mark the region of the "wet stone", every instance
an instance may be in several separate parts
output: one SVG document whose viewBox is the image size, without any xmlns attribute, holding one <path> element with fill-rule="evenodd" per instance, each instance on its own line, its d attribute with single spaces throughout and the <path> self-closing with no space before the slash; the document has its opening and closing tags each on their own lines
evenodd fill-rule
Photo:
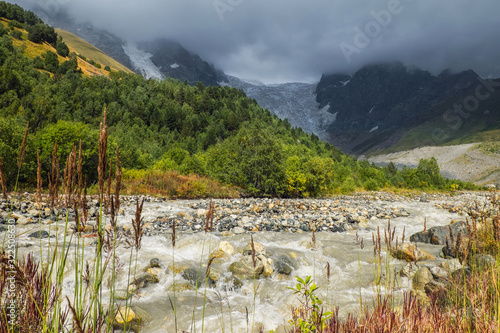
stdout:
<svg viewBox="0 0 500 333">
<path fill-rule="evenodd" d="M 41 231 L 37 231 L 32 233 L 27 237 L 30 238 L 36 238 L 38 239 L 47 238 L 49 237 L 49 233 L 47 231 L 43 230 Z"/>
</svg>

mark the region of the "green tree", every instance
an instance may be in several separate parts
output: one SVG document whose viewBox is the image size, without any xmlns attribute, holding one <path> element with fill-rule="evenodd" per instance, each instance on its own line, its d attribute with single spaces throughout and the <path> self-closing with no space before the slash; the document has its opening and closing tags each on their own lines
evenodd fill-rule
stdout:
<svg viewBox="0 0 500 333">
<path fill-rule="evenodd" d="M 10 36 L 15 39 L 20 40 L 22 40 L 22 35 L 21 31 L 17 30 L 13 30 L 12 32 L 11 30 Z"/>
<path fill-rule="evenodd" d="M 63 42 L 62 37 L 59 37 L 57 40 L 55 48 L 56 48 L 57 54 L 58 54 L 63 57 L 68 57 L 70 51 L 68 46 Z"/>
<path fill-rule="evenodd" d="M 82 144 L 83 168 L 88 177 L 89 184 L 97 179 L 98 151 L 98 144 L 99 134 L 97 129 L 93 129 L 89 126 L 82 123 L 66 121 L 59 121 L 55 124 L 49 125 L 37 133 L 35 140 L 41 155 L 41 160 L 44 165 L 43 170 L 50 170 L 52 161 L 52 154 L 55 142 L 58 144 L 58 156 L 60 160 L 61 170 L 64 168 L 66 159 L 74 146 L 78 147 L 81 139 Z"/>
<path fill-rule="evenodd" d="M 57 73 L 59 67 L 59 63 L 58 59 L 57 54 L 51 51 L 47 51 L 45 54 L 44 64 L 46 69 L 51 72 L 53 73 Z"/>
</svg>

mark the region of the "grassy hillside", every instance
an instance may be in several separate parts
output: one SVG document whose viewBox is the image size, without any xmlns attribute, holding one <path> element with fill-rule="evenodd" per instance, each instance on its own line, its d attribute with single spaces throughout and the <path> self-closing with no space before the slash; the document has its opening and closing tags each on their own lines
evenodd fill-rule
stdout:
<svg viewBox="0 0 500 333">
<path fill-rule="evenodd" d="M 60 29 L 54 29 L 58 34 L 63 37 L 63 39 L 72 51 L 96 62 L 102 64 L 102 66 L 109 66 L 113 70 L 119 71 L 123 71 L 127 73 L 133 73 L 131 70 L 112 58 L 107 55 L 103 52 L 91 44 L 71 33 L 67 31 Z"/>
<path fill-rule="evenodd" d="M 109 65 L 111 70 L 119 71 L 121 70 L 131 74 L 131 71 L 111 58 L 105 55 L 100 51 L 89 44 L 85 47 L 84 41 L 78 41 L 76 35 L 74 39 L 70 38 L 71 42 L 68 46 L 72 54 L 78 55 L 77 59 L 78 68 L 86 76 L 100 75 L 109 76 L 110 72 L 103 69 L 108 63 L 113 65 Z M 12 38 L 12 42 L 15 47 L 22 52 L 22 54 L 31 59 L 39 58 L 43 59 L 45 55 L 48 51 L 55 53 L 60 64 L 71 59 L 69 57 L 64 57 L 58 54 L 56 48 L 52 45 L 46 42 L 40 43 L 34 43 L 28 39 L 29 32 L 23 28 L 13 27 L 11 32 L 16 31 L 20 33 L 19 38 Z M 99 56 L 99 59 L 106 61 L 102 65 L 96 60 L 92 58 L 88 58 L 81 53 L 76 51 L 78 48 L 88 52 L 89 54 Z M 12 21 L 1 17 L 0 22 L 5 29 L 9 29 L 9 23 Z M 58 30 L 63 33 L 61 35 L 69 35 L 62 30 Z M 75 49 L 73 46 L 73 42 L 76 47 Z"/>
</svg>

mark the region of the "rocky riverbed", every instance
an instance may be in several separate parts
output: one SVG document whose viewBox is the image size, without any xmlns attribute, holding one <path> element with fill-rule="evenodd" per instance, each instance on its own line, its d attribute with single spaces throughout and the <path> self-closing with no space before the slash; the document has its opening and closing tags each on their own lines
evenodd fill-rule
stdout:
<svg viewBox="0 0 500 333">
<path fill-rule="evenodd" d="M 297 299 L 287 287 L 295 286 L 294 276 L 312 276 L 320 287 L 319 295 L 328 306 L 340 306 L 341 314 L 359 310 L 359 298 L 369 301 L 381 287 L 376 284 L 388 278 L 374 275 L 375 259 L 372 237 L 387 228 L 389 219 L 395 235 L 401 242 L 404 233 L 419 243 L 418 252 L 406 243 L 392 251 L 393 259 L 383 248 L 381 252 L 382 259 L 399 278 L 397 290 L 402 291 L 413 286 L 422 291 L 428 283 L 439 283 L 438 274 L 448 274 L 451 268 L 460 269 L 456 259 L 446 259 L 443 253 L 443 244 L 432 242 L 432 235 L 442 242 L 446 226 L 452 222 L 458 227 L 462 226 L 468 215 L 480 214 L 486 208 L 491 192 L 473 193 L 402 195 L 376 192 L 322 199 L 243 199 L 213 200 L 213 214 L 212 231 L 204 232 L 211 200 L 186 200 L 180 201 L 146 197 L 143 210 L 144 237 L 137 261 L 126 264 L 131 252 L 123 246 L 116 252 L 124 266 L 117 273 L 117 300 L 131 299 L 133 305 L 147 320 L 141 324 L 144 332 L 163 332 L 172 325 L 173 314 L 169 299 L 175 290 L 181 329 L 191 331 L 193 324 L 200 328 L 203 320 L 206 332 L 218 332 L 223 324 L 226 331 L 246 331 L 248 310 L 256 327 L 261 326 L 266 330 L 284 331 L 290 314 L 290 307 L 299 304 Z M 66 217 L 69 223 L 68 233 L 73 233 L 76 215 L 72 209 L 52 209 L 46 204 L 36 204 L 32 195 L 26 193 L 0 203 L 0 237 L 4 237 L 8 221 L 15 221 L 19 256 L 32 252 L 43 261 L 42 253 L 56 242 L 62 242 Z M 118 215 L 118 229 L 126 233 L 132 229 L 131 221 L 135 213 L 137 198 L 123 196 L 121 209 Z M 89 220 L 85 231 L 79 237 L 86 246 L 92 247 L 96 240 L 95 222 L 99 212 L 98 202 L 93 198 L 88 205 Z M 196 303 L 196 286 L 200 287 L 199 276 L 206 273 L 209 281 L 205 295 L 208 305 L 203 318 L 202 302 Z M 63 292 L 71 298 L 73 292 L 75 263 L 69 255 Z M 126 272 L 129 266 L 138 273 L 134 282 L 128 281 Z M 172 226 L 176 224 L 176 246 L 172 247 Z M 426 228 L 432 232 L 428 242 L 422 235 L 418 236 Z M 86 251 L 89 261 L 93 258 L 93 251 Z M 250 243 L 251 235 L 255 241 L 253 251 Z M 418 265 L 407 265 L 407 261 L 417 261 Z M 330 276 L 325 273 L 328 264 Z"/>
</svg>

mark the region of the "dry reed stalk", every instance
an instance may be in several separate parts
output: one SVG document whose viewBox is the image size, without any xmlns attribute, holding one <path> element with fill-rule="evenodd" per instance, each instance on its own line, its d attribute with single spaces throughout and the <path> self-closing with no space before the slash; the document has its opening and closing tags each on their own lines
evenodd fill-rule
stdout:
<svg viewBox="0 0 500 333">
<path fill-rule="evenodd" d="M 83 230 L 83 228 L 81 226 L 81 222 L 79 214 L 78 206 L 78 202 L 74 201 L 74 208 L 73 206 L 75 213 L 75 226 L 76 232 L 84 231 Z"/>
<path fill-rule="evenodd" d="M 0 251 L 0 295 L 11 294 L 10 298 L 0 297 L 0 332 L 42 332 L 43 327 L 53 327 L 56 325 L 54 313 L 58 300 L 61 295 L 61 289 L 52 282 L 47 267 L 41 267 L 32 254 L 28 254 L 26 258 L 22 258 L 12 263 L 7 253 Z M 7 314 L 7 305 L 14 305 L 16 317 L 14 327 L 8 324 L 11 319 Z M 57 323 L 61 327 L 65 326 L 68 317 L 66 311 L 59 309 L 59 319 Z M 12 291 L 9 287 L 14 280 L 16 287 Z"/>
<path fill-rule="evenodd" d="M 377 242 L 378 254 L 380 257 L 381 251 L 381 242 L 380 229 L 377 225 Z"/>
<path fill-rule="evenodd" d="M 87 198 L 87 178 L 85 175 L 85 181 L 84 186 L 83 197 L 81 201 L 81 207 L 83 214 L 83 222 L 85 225 L 88 220 Z"/>
<path fill-rule="evenodd" d="M 3 162 L 1 156 L 0 159 L 0 181 L 2 189 L 2 193 L 5 200 L 9 199 L 8 198 L 7 191 L 6 179 L 5 176 L 3 172 Z"/>
<path fill-rule="evenodd" d="M 82 143 L 81 138 L 79 142 L 78 161 L 77 171 L 78 177 L 78 192 L 77 197 L 78 195 L 78 201 L 81 202 L 81 195 L 83 187 L 83 164 L 82 147 Z"/>
<path fill-rule="evenodd" d="M 112 176 L 112 159 L 110 159 L 109 164 L 109 169 L 107 181 L 106 195 L 105 204 L 105 211 L 108 212 L 109 212 L 111 196 L 111 192 Z"/>
<path fill-rule="evenodd" d="M 426 233 L 427 229 L 427 227 L 426 223 L 426 221 L 427 223 L 426 218 L 424 218 L 424 228 L 423 233 Z"/>
<path fill-rule="evenodd" d="M 142 222 L 143 220 L 141 216 L 144 202 L 144 197 L 142 200 L 141 204 L 139 204 L 139 198 L 137 198 L 136 207 L 135 217 L 136 218 L 132 219 L 132 224 L 134 232 L 134 245 L 137 251 L 141 248 L 141 244 L 143 233 L 143 226 Z"/>
<path fill-rule="evenodd" d="M 328 261 L 325 267 L 326 271 L 327 281 L 330 282 L 331 270 L 330 264 Z"/>
<path fill-rule="evenodd" d="M 209 209 L 210 215 L 210 222 L 209 227 L 211 232 L 213 230 L 213 226 L 214 212 L 214 204 L 211 198 L 210 200 L 210 211 Z"/>
<path fill-rule="evenodd" d="M 116 231 L 117 225 L 115 215 L 115 207 L 113 197 L 111 197 L 110 200 L 110 222 L 113 231 Z"/>
<path fill-rule="evenodd" d="M 211 257 L 208 262 L 207 265 L 205 277 L 206 276 L 208 277 L 210 274 L 210 269 L 211 265 L 213 262 L 215 258 L 216 257 Z"/>
<path fill-rule="evenodd" d="M 49 191 L 51 206 L 51 208 L 53 208 L 58 198 L 59 176 L 59 160 L 57 156 L 57 151 L 58 147 L 57 140 L 54 145 L 54 147 L 52 157 L 52 167 L 51 174 L 49 177 Z"/>
<path fill-rule="evenodd" d="M 384 237 L 385 243 L 387 248 L 390 248 L 390 237 L 388 237 L 387 232 L 386 228 L 385 230 L 384 228 Z M 390 234 L 390 231 L 389 232 Z"/>
<path fill-rule="evenodd" d="M 459 232 L 456 239 L 455 247 L 455 251 L 456 255 L 460 262 L 461 263 L 465 263 L 465 259 L 461 250 L 461 242 L 462 244 L 461 235 L 462 237 L 461 232 Z"/>
<path fill-rule="evenodd" d="M 114 206 L 117 213 L 119 214 L 120 206 L 120 197 L 121 181 L 122 173 L 121 164 L 119 156 L 119 147 L 117 147 L 116 150 L 116 163 L 115 184 L 115 195 L 114 200 L 115 198 Z"/>
<path fill-rule="evenodd" d="M 205 232 L 212 231 L 213 227 L 214 208 L 214 203 L 213 205 L 212 199 L 210 199 L 209 206 L 209 208 L 206 215 L 206 219 L 204 229 Z"/>
<path fill-rule="evenodd" d="M 498 215 L 492 218 L 493 233 L 495 242 L 499 242 L 498 241 L 500 238 L 500 216 Z"/>
<path fill-rule="evenodd" d="M 312 233 L 312 237 L 311 241 L 312 245 L 311 250 L 317 249 L 316 248 L 316 240 L 315 231 L 313 228 Z"/>
<path fill-rule="evenodd" d="M 24 136 L 22 141 L 20 150 L 17 161 L 18 170 L 21 170 L 21 168 L 24 162 L 25 157 L 26 145 L 29 129 L 29 122 L 27 122 Z"/>
<path fill-rule="evenodd" d="M 254 268 L 255 270 L 256 264 L 256 260 L 255 249 L 254 244 L 253 235 L 251 235 L 251 255 Z"/>
<path fill-rule="evenodd" d="M 98 152 L 99 157 L 98 172 L 98 183 L 99 199 L 101 203 L 103 203 L 104 191 L 104 183 L 106 163 L 107 141 L 107 111 L 105 106 L 103 117 L 103 121 L 100 125 L 99 139 Z"/>
<path fill-rule="evenodd" d="M 71 152 L 68 157 L 67 163 L 66 180 L 66 206 L 70 208 L 73 191 L 73 184 L 75 183 L 76 171 L 76 146 L 75 148 L 74 144 Z"/>
<path fill-rule="evenodd" d="M 66 163 L 64 168 L 63 173 L 62 191 L 63 197 L 66 192 L 67 180 L 68 176 L 68 172 L 69 160 L 70 157 L 69 154 L 66 160 Z M 67 202 L 67 198 L 66 196 L 66 200 Z"/>
<path fill-rule="evenodd" d="M 176 240 L 176 223 L 174 218 L 172 221 L 172 234 L 171 239 L 172 243 L 172 247 L 175 248 Z"/>
<path fill-rule="evenodd" d="M 42 181 L 41 171 L 42 173 L 42 167 L 40 157 L 40 152 L 41 151 L 37 150 L 37 185 L 36 202 L 38 205 L 41 201 Z"/>
</svg>

